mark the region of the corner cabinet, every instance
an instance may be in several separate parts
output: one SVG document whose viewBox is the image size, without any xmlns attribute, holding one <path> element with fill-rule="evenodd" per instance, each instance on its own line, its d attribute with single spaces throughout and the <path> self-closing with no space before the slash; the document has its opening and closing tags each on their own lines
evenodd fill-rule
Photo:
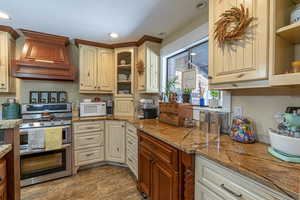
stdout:
<svg viewBox="0 0 300 200">
<path fill-rule="evenodd" d="M 114 115 L 117 116 L 122 116 L 127 117 L 134 116 L 134 102 L 133 98 L 115 98 L 114 103 Z"/>
<path fill-rule="evenodd" d="M 79 56 L 80 62 L 79 60 L 80 65 L 79 69 L 80 91 L 82 93 L 113 93 L 114 89 L 114 51 L 111 49 L 100 48 L 92 46 L 84 45 L 79 45 Z"/>
<path fill-rule="evenodd" d="M 15 80 L 16 79 L 11 76 L 11 62 L 14 57 L 15 45 L 15 41 L 9 33 L 0 31 L 0 93 L 3 92 L 7 92 L 12 93 L 10 92 L 15 92 Z"/>
<path fill-rule="evenodd" d="M 137 70 L 137 90 L 142 93 L 159 93 L 159 86 L 160 54 L 160 44 L 151 42 L 145 42 L 145 43 L 138 47 L 138 65 L 142 65 L 143 67 L 141 70 Z"/>
<path fill-rule="evenodd" d="M 263 80 L 268 79 L 268 58 L 269 22 L 269 0 L 251 0 L 247 1 L 225 0 L 221 1 L 217 0 L 211 0 L 209 3 L 209 59 L 209 72 L 210 84 L 231 83 L 246 81 Z M 215 24 L 218 20 L 220 15 L 234 6 L 239 7 L 242 3 L 244 7 L 249 9 L 250 16 L 255 17 L 255 20 L 249 26 L 244 40 L 225 44 L 224 46 L 220 46 L 214 38 Z"/>
<path fill-rule="evenodd" d="M 125 163 L 126 159 L 126 155 L 125 157 L 126 151 L 126 145 L 125 122 L 123 121 L 106 121 L 105 128 L 105 139 L 106 151 L 105 153 L 106 161 L 116 162 L 121 163 Z"/>
</svg>

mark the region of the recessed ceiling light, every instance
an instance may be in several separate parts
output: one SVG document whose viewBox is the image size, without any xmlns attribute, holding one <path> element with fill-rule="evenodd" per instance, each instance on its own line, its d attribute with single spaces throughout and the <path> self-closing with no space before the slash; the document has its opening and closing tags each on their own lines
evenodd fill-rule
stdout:
<svg viewBox="0 0 300 200">
<path fill-rule="evenodd" d="M 0 11 L 0 19 L 11 19 L 9 15 L 5 13 Z"/>
<path fill-rule="evenodd" d="M 108 35 L 112 38 L 118 38 L 120 36 L 116 33 L 113 33 L 113 32 Z"/>
</svg>

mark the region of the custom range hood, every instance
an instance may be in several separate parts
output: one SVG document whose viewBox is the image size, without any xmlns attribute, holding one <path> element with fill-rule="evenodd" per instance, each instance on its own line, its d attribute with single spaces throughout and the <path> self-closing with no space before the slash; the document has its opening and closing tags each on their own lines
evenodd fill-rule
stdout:
<svg viewBox="0 0 300 200">
<path fill-rule="evenodd" d="M 60 36 L 20 29 L 20 30 L 24 35 L 26 40 L 22 50 L 20 60 L 14 60 L 12 64 L 12 72 L 13 76 L 18 78 L 25 79 L 53 80 L 62 80 L 71 81 L 75 79 L 75 75 L 74 66 L 70 65 L 67 47 L 69 43 L 69 38 Z"/>
</svg>

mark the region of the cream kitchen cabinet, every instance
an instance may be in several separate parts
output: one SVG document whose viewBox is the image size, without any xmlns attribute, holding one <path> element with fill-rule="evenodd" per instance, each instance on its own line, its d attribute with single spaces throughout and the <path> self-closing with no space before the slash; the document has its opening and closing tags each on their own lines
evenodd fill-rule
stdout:
<svg viewBox="0 0 300 200">
<path fill-rule="evenodd" d="M 158 93 L 159 91 L 159 80 L 160 52 L 160 44 L 151 42 L 145 42 L 145 43 L 138 47 L 138 63 L 143 64 L 144 70 L 140 71 L 137 71 L 137 90 L 143 93 Z"/>
<path fill-rule="evenodd" d="M 15 78 L 12 77 L 10 72 L 12 59 L 14 59 L 15 41 L 11 35 L 7 32 L 4 32 L 0 31 L 0 93 L 3 92 L 15 92 Z"/>
<path fill-rule="evenodd" d="M 115 104 L 114 102 L 114 115 L 117 116 L 123 116 L 125 117 L 130 116 L 134 116 L 134 102 L 133 98 L 123 98 L 119 97 L 114 99 Z"/>
<path fill-rule="evenodd" d="M 137 129 L 131 124 L 127 122 L 126 125 L 126 162 L 130 170 L 132 171 L 136 178 L 138 178 L 138 142 Z"/>
<path fill-rule="evenodd" d="M 126 143 L 125 122 L 123 121 L 106 121 L 105 128 L 105 150 L 106 148 L 105 155 L 106 161 L 116 162 L 121 163 L 125 163 L 126 161 Z"/>
<path fill-rule="evenodd" d="M 251 179 L 231 170 L 224 167 L 216 163 L 201 156 L 197 156 L 195 166 L 196 164 L 195 179 L 195 200 L 234 200 L 238 199 L 249 200 L 292 200 L 291 198 Z"/>
<path fill-rule="evenodd" d="M 269 29 L 269 0 L 248 0 L 250 1 L 234 0 L 223 1 L 215 0 L 211 0 L 209 3 L 209 59 L 209 72 L 210 84 L 231 83 L 246 81 L 263 80 L 268 79 L 268 45 L 269 35 L 268 37 Z M 245 39 L 237 42 L 227 43 L 221 47 L 214 38 L 215 22 L 217 22 L 221 14 L 234 6 L 240 7 L 242 3 L 246 9 L 247 7 L 251 16 L 255 17 L 255 19 L 248 28 Z"/>
<path fill-rule="evenodd" d="M 74 137 L 73 135 L 74 161 L 75 165 L 74 170 L 75 175 L 79 167 L 90 164 L 98 163 L 99 162 L 104 161 L 105 151 L 105 130 L 104 121 L 89 121 L 85 122 L 73 122 L 73 129 Z"/>
<path fill-rule="evenodd" d="M 79 45 L 80 69 L 79 75 L 80 77 L 80 93 L 112 93 L 114 90 L 114 54 L 113 50 L 109 49 L 100 48 L 86 45 Z"/>
</svg>

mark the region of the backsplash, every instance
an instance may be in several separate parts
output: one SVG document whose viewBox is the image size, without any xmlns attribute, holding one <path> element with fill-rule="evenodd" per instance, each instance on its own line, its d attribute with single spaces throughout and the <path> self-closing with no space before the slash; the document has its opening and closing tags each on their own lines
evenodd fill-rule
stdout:
<svg viewBox="0 0 300 200">
<path fill-rule="evenodd" d="M 257 134 L 258 136 L 258 140 L 265 143 L 270 143 L 268 132 L 268 128 L 276 128 L 277 124 L 274 118 L 274 115 L 280 112 L 284 112 L 287 106 L 300 106 L 300 96 L 236 96 L 232 95 L 232 108 L 235 106 L 241 106 L 243 110 L 243 115 L 250 118 L 250 119 L 254 120 Z"/>
</svg>

